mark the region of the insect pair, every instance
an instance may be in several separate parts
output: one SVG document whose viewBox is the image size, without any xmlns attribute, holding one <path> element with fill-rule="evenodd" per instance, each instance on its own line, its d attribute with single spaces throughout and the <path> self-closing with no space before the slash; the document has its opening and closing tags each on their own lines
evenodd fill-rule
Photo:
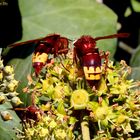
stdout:
<svg viewBox="0 0 140 140">
<path fill-rule="evenodd" d="M 105 53 L 100 54 L 98 47 L 96 47 L 96 41 L 103 39 L 115 38 L 122 37 L 126 37 L 129 35 L 126 33 L 122 33 L 118 34 L 115 34 L 107 36 L 93 38 L 93 37 L 86 35 L 85 35 L 74 41 L 73 46 L 74 44 L 73 55 L 73 61 L 77 64 L 79 61 L 82 68 L 83 67 L 85 78 L 89 83 L 93 81 L 99 81 L 101 78 L 102 72 L 102 68 L 101 70 L 102 62 L 101 64 L 102 59 L 105 59 L 106 63 L 108 61 L 107 58 L 107 54 Z M 49 35 L 43 38 L 37 39 L 15 44 L 12 44 L 11 47 L 17 47 L 21 45 L 32 43 L 34 43 L 36 47 L 33 55 L 33 66 L 35 70 L 35 73 L 38 75 L 43 67 L 44 67 L 47 62 L 48 64 L 48 54 L 53 54 L 54 58 L 55 57 L 62 54 L 67 54 L 69 50 L 69 42 L 72 41 L 68 39 L 68 38 L 60 36 L 59 34 L 51 34 L 53 35 Z M 29 118 L 36 120 L 38 120 L 42 114 L 42 112 L 37 106 L 33 105 L 30 106 L 22 109 L 23 108 L 17 108 L 14 110 L 19 111 L 21 110 L 26 111 L 26 117 Z"/>
<path fill-rule="evenodd" d="M 79 60 L 84 72 L 86 80 L 92 81 L 96 80 L 100 80 L 102 73 L 101 67 L 102 65 L 101 61 L 102 59 L 106 59 L 105 61 L 107 62 L 107 55 L 106 53 L 100 54 L 99 51 L 98 47 L 96 47 L 96 41 L 104 39 L 114 38 L 127 37 L 128 37 L 129 34 L 125 33 L 118 33 L 120 34 L 116 34 L 105 36 L 93 38 L 92 36 L 86 35 L 85 35 L 74 41 L 73 45 L 74 45 L 74 53 L 73 59 L 76 64 L 78 60 Z M 33 66 L 35 70 L 35 73 L 38 75 L 43 67 L 48 61 L 48 54 L 53 54 L 54 58 L 55 57 L 61 54 L 67 54 L 69 49 L 68 47 L 71 40 L 65 37 L 63 37 L 58 34 L 53 34 L 46 36 L 46 37 L 33 40 L 26 41 L 21 43 L 14 44 L 10 45 L 14 47 L 18 46 L 31 43 L 34 43 L 36 47 L 33 55 Z"/>
</svg>

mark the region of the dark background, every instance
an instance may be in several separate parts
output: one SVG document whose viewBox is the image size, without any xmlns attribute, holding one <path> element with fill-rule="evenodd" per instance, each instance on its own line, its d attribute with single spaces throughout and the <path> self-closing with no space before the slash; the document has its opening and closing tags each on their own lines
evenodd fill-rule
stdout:
<svg viewBox="0 0 140 140">
<path fill-rule="evenodd" d="M 140 13 L 135 11 L 133 8 L 131 1 L 132 0 L 103 0 L 103 3 L 110 8 L 116 13 L 118 17 L 118 21 L 121 25 L 121 27 L 118 31 L 118 33 L 121 32 L 125 32 L 130 33 L 130 36 L 126 39 L 118 39 L 118 44 L 121 40 L 122 41 L 128 45 L 132 48 L 134 49 L 138 46 L 140 38 L 139 31 L 140 33 Z M 114 57 L 117 61 L 124 60 L 129 64 L 131 58 L 131 54 L 122 49 L 118 46 L 117 45 L 117 50 Z M 131 9 L 131 13 L 130 15 L 126 17 L 124 16 L 127 8 L 129 8 Z M 140 2 L 140 0 L 136 0 L 139 2 Z"/>
<path fill-rule="evenodd" d="M 18 0 L 0 0 L 0 46 L 1 48 L 5 48 L 6 46 L 19 40 L 22 38 L 22 23 L 21 14 L 19 9 Z"/>
</svg>

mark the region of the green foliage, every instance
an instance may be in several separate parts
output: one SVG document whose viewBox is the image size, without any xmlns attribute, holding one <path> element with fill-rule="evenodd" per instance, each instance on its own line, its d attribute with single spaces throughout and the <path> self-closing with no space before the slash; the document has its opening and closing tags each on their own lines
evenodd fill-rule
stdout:
<svg viewBox="0 0 140 140">
<path fill-rule="evenodd" d="M 8 121 L 2 119 L 2 117 L 0 117 L 0 139 L 3 140 L 7 140 L 11 139 L 16 140 L 17 138 L 16 134 L 16 130 L 14 129 L 22 129 L 20 122 L 21 121 L 15 112 L 16 111 L 10 110 L 12 109 L 12 105 L 9 103 L 7 102 L 1 105 L 0 106 L 1 113 L 4 111 L 8 111 L 10 114 L 12 118 L 10 120 L 6 120 Z"/>
<path fill-rule="evenodd" d="M 136 12 L 140 12 L 140 2 L 137 0 L 131 0 L 133 7 Z"/>
<path fill-rule="evenodd" d="M 135 51 L 135 52 L 132 56 L 130 63 L 130 64 L 132 67 L 136 67 L 140 66 L 140 57 L 139 59 L 140 53 L 140 44 Z"/>
<path fill-rule="evenodd" d="M 116 33 L 116 22 L 117 18 L 114 13 L 105 6 L 96 2 L 95 0 L 76 0 L 78 1 L 72 0 L 68 1 L 62 0 L 56 1 L 58 0 L 40 0 L 42 1 L 35 0 L 31 0 L 27 2 L 23 0 L 19 0 L 23 21 L 23 40 L 25 41 L 30 39 L 43 37 L 47 35 L 48 34 L 57 33 L 62 35 L 71 39 L 76 39 L 83 35 L 87 34 L 93 36 L 93 37 L 102 36 L 110 34 Z M 108 50 L 113 53 L 112 56 L 113 56 L 115 49 L 115 40 L 111 39 L 113 40 L 104 40 L 98 43 L 101 48 L 101 49 Z"/>
<path fill-rule="evenodd" d="M 139 58 L 140 54 L 140 45 L 139 45 L 136 50 L 134 54 L 133 54 L 131 59 L 130 62 L 130 66 L 132 66 L 132 72 L 130 76 L 130 78 L 132 78 L 136 80 L 140 80 L 140 71 L 139 73 L 140 69 L 140 56 Z"/>
<path fill-rule="evenodd" d="M 53 65 L 46 65 L 42 71 L 38 78 L 32 76 L 32 54 L 34 51 L 34 44 L 27 44 L 11 49 L 5 56 L 7 63 L 13 65 L 15 72 L 15 78 L 20 82 L 17 90 L 21 93 L 24 87 L 24 92 L 20 96 L 25 106 L 31 103 L 28 97 L 34 95 L 33 104 L 37 106 L 37 111 L 28 118 L 36 115 L 37 119 L 31 119 L 23 123 L 23 132 L 16 130 L 19 133 L 18 138 L 23 138 L 28 140 L 33 139 L 55 139 L 59 140 L 66 139 L 81 139 L 85 137 L 89 138 L 90 136 L 82 135 L 80 129 L 84 132 L 91 131 L 91 139 L 124 139 L 137 137 L 140 129 L 139 118 L 140 103 L 139 98 L 138 82 L 134 82 L 126 79 L 130 69 L 125 63 L 118 64 L 118 66 L 114 66 L 112 61 L 109 62 L 107 72 L 103 64 L 103 74 L 101 79 L 96 88 L 91 89 L 87 83 L 80 69 L 73 65 L 72 59 L 69 57 L 60 59 L 56 57 Z M 98 4 L 95 0 L 71 0 L 67 1 L 63 0 L 55 1 L 57 0 L 40 0 L 42 1 L 32 0 L 29 1 L 19 0 L 23 23 L 23 37 L 22 41 L 43 37 L 49 34 L 57 33 L 70 39 L 74 40 L 78 38 L 82 35 L 88 34 L 94 37 L 112 34 L 116 33 L 116 17 L 113 12 L 103 5 Z M 11 113 L 12 120 L 4 121 L 0 117 L 1 130 L 0 135 L 2 140 L 15 139 L 15 131 L 11 128 L 16 127 L 20 128 L 19 120 L 20 120 L 14 111 L 8 109 L 13 107 L 7 102 L 1 105 L 0 104 L 1 109 L 7 110 Z M 112 39 L 110 40 L 103 40 L 96 43 L 100 50 L 107 50 L 111 52 L 111 58 L 115 52 L 116 40 Z M 28 76 L 30 73 L 31 77 Z"/>
<path fill-rule="evenodd" d="M 140 80 L 140 67 L 133 67 L 132 70 L 132 72 L 130 76 L 129 77 L 130 79 L 139 80 Z"/>
</svg>

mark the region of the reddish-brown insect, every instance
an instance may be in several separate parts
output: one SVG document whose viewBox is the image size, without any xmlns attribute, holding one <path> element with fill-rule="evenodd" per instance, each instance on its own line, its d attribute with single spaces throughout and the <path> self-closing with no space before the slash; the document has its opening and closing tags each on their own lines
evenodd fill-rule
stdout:
<svg viewBox="0 0 140 140">
<path fill-rule="evenodd" d="M 99 52 L 98 48 L 96 46 L 96 41 L 103 39 L 116 38 L 124 37 L 128 37 L 129 34 L 127 33 L 119 33 L 121 34 L 116 34 L 100 37 L 93 38 L 93 37 L 87 35 L 83 36 L 74 42 L 74 60 L 77 64 L 77 59 L 81 60 L 80 61 L 80 63 L 83 68 L 83 69 L 85 76 L 86 80 L 91 81 L 100 80 L 101 78 L 102 73 L 101 64 L 102 66 L 101 62 L 102 58 L 106 59 L 105 61 L 107 62 L 107 55 L 109 54 L 105 54 L 105 53 L 101 55 Z"/>
<path fill-rule="evenodd" d="M 38 121 L 42 118 L 41 117 L 44 113 L 35 103 L 35 93 L 32 93 L 31 96 L 31 105 L 27 107 L 23 108 L 22 107 L 18 108 L 14 108 L 15 112 L 16 110 L 19 115 L 20 116 L 26 120 L 27 120 L 27 121 L 31 119 L 37 121 Z"/>
<path fill-rule="evenodd" d="M 29 106 L 25 108 L 16 108 L 13 110 L 18 111 L 19 115 L 20 116 L 21 116 L 28 121 L 30 119 L 32 119 L 36 121 L 39 121 L 42 115 L 43 115 L 43 111 L 38 108 L 38 107 L 34 105 L 30 105 L 32 106 Z M 22 110 L 22 114 L 21 112 Z"/>
<path fill-rule="evenodd" d="M 48 54 L 53 54 L 55 58 L 58 54 L 63 54 L 61 53 L 67 54 L 68 50 L 69 40 L 67 38 L 63 37 L 62 37 L 58 34 L 53 34 L 46 36 L 46 37 L 33 40 L 31 40 L 15 44 L 9 45 L 14 47 L 24 45 L 31 43 L 34 43 L 35 45 L 35 50 L 34 52 L 32 62 L 33 60 L 33 66 L 35 70 L 35 72 L 37 75 L 41 72 L 40 71 L 47 62 L 49 60 L 48 58 Z"/>
</svg>

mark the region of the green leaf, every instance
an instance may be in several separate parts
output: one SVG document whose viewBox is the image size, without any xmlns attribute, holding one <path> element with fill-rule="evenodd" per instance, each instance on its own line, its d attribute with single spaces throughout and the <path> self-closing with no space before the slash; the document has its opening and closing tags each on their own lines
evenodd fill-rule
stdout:
<svg viewBox="0 0 140 140">
<path fill-rule="evenodd" d="M 131 78 L 132 78 L 136 80 L 140 80 L 140 71 L 139 73 L 140 69 L 140 56 L 139 58 L 140 54 L 140 45 L 139 45 L 136 50 L 134 54 L 132 56 L 130 62 L 130 66 L 132 67 L 132 71 L 130 76 L 128 77 Z"/>
<path fill-rule="evenodd" d="M 68 0 L 70 1 L 62 0 L 40 0 L 42 1 L 34 0 L 27 1 L 23 0 L 19 0 L 19 4 L 22 16 L 23 30 L 23 37 L 22 41 L 39 38 L 51 34 L 57 33 L 70 39 L 74 40 L 78 38 L 82 35 L 90 35 L 94 37 L 107 35 L 116 33 L 116 22 L 117 18 L 115 14 L 108 8 L 104 5 L 98 3 L 94 0 Z M 9 57 L 7 60 L 8 64 L 14 65 L 15 71 L 15 76 L 20 82 L 20 86 L 17 90 L 21 92 L 21 89 L 27 85 L 27 74 L 30 74 L 32 70 L 32 64 L 31 60 L 32 54 L 34 50 L 34 44 L 24 45 L 11 49 L 7 56 Z M 116 39 L 108 39 L 97 42 L 97 46 L 102 50 L 109 50 L 111 53 L 111 58 L 115 51 Z M 29 97 L 25 94 L 21 94 L 22 100 L 26 104 L 25 99 Z"/>
<path fill-rule="evenodd" d="M 23 41 L 46 36 L 47 34 L 58 33 L 71 39 L 76 39 L 85 34 L 92 35 L 93 37 L 98 36 L 102 36 L 110 34 L 116 33 L 116 22 L 117 18 L 115 14 L 108 8 L 104 5 L 97 3 L 96 0 L 68 0 L 70 1 L 62 0 L 42 0 L 40 1 L 36 0 L 32 0 L 28 1 L 20 0 L 19 2 L 22 15 L 23 19 Z M 115 45 L 115 41 L 116 40 L 112 39 L 110 40 L 106 40 L 100 41 L 99 46 L 103 49 L 108 50 L 114 53 L 115 49 L 114 50 Z"/>
<path fill-rule="evenodd" d="M 22 127 L 21 126 L 19 117 L 16 115 L 15 111 L 12 110 L 12 107 L 10 103 L 6 102 L 6 103 L 0 105 L 0 111 L 7 111 L 11 114 L 12 118 L 12 120 L 5 121 L 1 118 L 3 117 L 0 117 L 0 139 L 3 140 L 16 140 L 17 138 L 16 134 L 17 132 L 17 131 L 13 129 L 17 129 L 17 128 L 21 130 Z"/>
<path fill-rule="evenodd" d="M 137 0 L 131 0 L 132 5 L 134 9 L 136 12 L 140 12 L 140 2 Z"/>
<path fill-rule="evenodd" d="M 132 71 L 129 77 L 129 79 L 140 80 L 140 67 L 132 67 Z"/>
<path fill-rule="evenodd" d="M 140 66 L 140 56 L 139 58 L 140 54 L 140 45 L 139 45 L 136 50 L 134 54 L 132 56 L 130 62 L 130 66 L 135 67 L 136 67 Z"/>
<path fill-rule="evenodd" d="M 61 114 L 66 115 L 64 104 L 63 100 L 62 102 L 61 100 L 58 104 L 57 111 Z"/>
</svg>

